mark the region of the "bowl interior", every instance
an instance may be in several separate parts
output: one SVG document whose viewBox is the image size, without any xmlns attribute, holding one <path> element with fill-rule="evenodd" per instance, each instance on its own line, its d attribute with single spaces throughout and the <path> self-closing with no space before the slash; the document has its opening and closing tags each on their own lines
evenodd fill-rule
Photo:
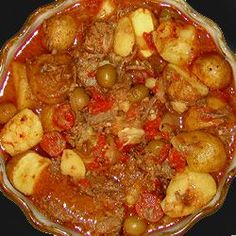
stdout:
<svg viewBox="0 0 236 236">
<path fill-rule="evenodd" d="M 7 67 L 19 48 L 27 38 L 29 41 L 34 31 L 43 21 L 56 13 L 61 11 L 75 4 L 79 4 L 79 0 L 66 0 L 64 1 L 57 1 L 39 9 L 29 18 L 20 32 L 5 45 L 1 52 L 0 59 L 0 74 L 2 87 L 6 81 L 7 82 L 8 77 L 7 72 Z M 79 234 L 57 224 L 52 222 L 44 216 L 32 205 L 28 199 L 12 187 L 6 175 L 5 163 L 4 158 L 0 158 L 0 188 L 5 195 L 16 203 L 24 212 L 30 222 L 38 229 L 45 232 L 49 232 L 58 235 L 77 235 Z M 161 229 L 157 232 L 152 232 L 151 235 L 178 235 L 185 232 L 195 223 L 204 217 L 215 212 L 223 203 L 227 193 L 230 183 L 236 172 L 236 159 L 234 154 L 234 157 L 219 185 L 217 193 L 210 203 L 198 212 L 183 219 L 176 225 Z M 234 82 L 236 77 L 236 63 L 234 55 L 226 44 L 222 32 L 218 26 L 212 21 L 196 12 L 183 0 L 151 0 L 154 2 L 161 2 L 162 4 L 173 5 L 193 20 L 206 29 L 210 33 L 214 40 L 233 68 Z"/>
</svg>

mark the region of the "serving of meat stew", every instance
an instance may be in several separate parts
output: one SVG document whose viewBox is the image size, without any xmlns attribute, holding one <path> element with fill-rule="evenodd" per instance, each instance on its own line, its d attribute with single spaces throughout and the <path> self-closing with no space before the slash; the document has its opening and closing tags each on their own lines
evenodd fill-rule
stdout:
<svg viewBox="0 0 236 236">
<path fill-rule="evenodd" d="M 235 114 L 236 100 L 232 67 L 207 31 L 174 7 L 169 5 L 139 0 L 85 0 L 45 20 L 21 46 L 10 63 L 0 99 L 0 119 L 1 131 L 0 136 L 2 152 L 7 164 L 7 175 L 13 186 L 22 193 L 45 215 L 53 221 L 84 235 L 139 235 L 176 224 L 185 217 L 195 213 L 207 205 L 215 196 L 222 176 L 232 160 L 235 146 L 234 140 L 236 124 Z"/>
</svg>

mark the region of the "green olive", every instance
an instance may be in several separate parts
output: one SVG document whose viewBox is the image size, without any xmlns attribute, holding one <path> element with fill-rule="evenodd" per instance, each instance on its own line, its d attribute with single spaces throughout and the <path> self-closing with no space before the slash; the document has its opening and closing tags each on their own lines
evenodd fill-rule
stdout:
<svg viewBox="0 0 236 236">
<path fill-rule="evenodd" d="M 177 20 L 181 19 L 179 14 L 175 11 L 169 8 L 164 8 L 161 12 L 159 18 L 159 22 L 161 23 L 165 21 L 172 20 Z"/>
<path fill-rule="evenodd" d="M 112 88 L 112 86 L 116 83 L 117 77 L 117 73 L 115 67 L 110 64 L 106 64 L 98 68 L 96 75 L 96 78 L 99 85 L 104 88 Z"/>
<path fill-rule="evenodd" d="M 71 108 L 75 111 L 81 110 L 86 106 L 88 105 L 90 98 L 89 96 L 83 88 L 76 88 L 72 93 L 70 97 L 70 102 Z"/>
<path fill-rule="evenodd" d="M 131 87 L 130 94 L 130 99 L 135 102 L 141 101 L 143 99 L 148 96 L 149 92 L 148 88 L 146 86 L 142 85 L 138 84 L 140 85 L 135 85 L 132 89 Z"/>
<path fill-rule="evenodd" d="M 8 102 L 0 104 L 0 124 L 4 124 L 6 123 L 16 114 L 17 110 L 14 104 L 10 103 L 11 102 Z"/>
<path fill-rule="evenodd" d="M 129 235 L 142 235 L 145 231 L 147 226 L 145 222 L 141 219 L 135 216 L 131 216 L 127 218 L 126 217 L 124 224 L 124 226 L 123 227 L 125 232 Z"/>
<path fill-rule="evenodd" d="M 159 140 L 153 140 L 149 142 L 145 149 L 148 152 L 155 155 L 159 156 L 160 152 L 160 151 L 163 147 L 164 146 L 164 142 Z"/>
</svg>

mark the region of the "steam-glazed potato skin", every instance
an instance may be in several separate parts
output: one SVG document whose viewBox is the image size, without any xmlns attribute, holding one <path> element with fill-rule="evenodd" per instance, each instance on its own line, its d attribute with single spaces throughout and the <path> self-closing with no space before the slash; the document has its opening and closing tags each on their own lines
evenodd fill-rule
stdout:
<svg viewBox="0 0 236 236">
<path fill-rule="evenodd" d="M 139 48 L 141 53 L 144 57 L 148 57 L 152 55 L 154 53 L 153 52 L 148 46 L 143 36 L 145 32 L 146 33 L 150 33 L 150 32 L 154 31 L 156 25 L 157 20 L 155 18 L 153 14 L 150 10 L 143 8 L 138 8 L 138 9 L 131 13 L 130 16 L 130 17 L 135 34 L 136 38 L 136 42 Z"/>
<path fill-rule="evenodd" d="M 196 60 L 193 64 L 192 70 L 195 75 L 206 85 L 210 88 L 213 89 L 222 89 L 227 87 L 230 83 L 232 79 L 232 70 L 230 65 L 228 61 L 226 61 L 223 57 L 218 54 L 210 53 L 212 54 L 205 54 L 196 59 Z"/>
<path fill-rule="evenodd" d="M 121 141 L 126 145 L 131 144 L 136 144 L 141 142 L 145 134 L 144 130 L 139 128 L 127 128 L 127 127 L 118 132 L 118 136 Z"/>
<path fill-rule="evenodd" d="M 122 17 L 118 22 L 115 32 L 114 41 L 114 45 L 113 45 L 115 53 L 119 55 L 120 56 L 124 57 L 128 56 L 132 52 L 135 42 L 135 36 L 133 28 L 130 20 L 129 17 Z"/>
<path fill-rule="evenodd" d="M 23 153 L 36 145 L 40 142 L 43 135 L 43 129 L 39 118 L 35 113 L 30 110 L 26 108 L 17 114 L 5 125 L 0 134 L 0 138 L 1 144 L 6 151 L 8 153 L 12 156 Z"/>
<path fill-rule="evenodd" d="M 186 216 L 195 212 L 201 209 L 213 198 L 216 193 L 217 188 L 215 182 L 213 178 L 210 174 L 194 172 L 187 169 L 184 172 L 178 173 L 174 176 L 169 185 L 167 189 L 167 193 L 165 199 L 161 203 L 162 209 L 167 216 L 174 218 Z"/>
<path fill-rule="evenodd" d="M 184 132 L 179 134 L 171 139 L 171 142 L 175 149 L 183 153 L 186 158 L 189 167 L 192 171 L 203 172 L 213 172 L 218 171 L 222 169 L 226 163 L 226 158 L 227 158 L 225 149 L 223 144 L 219 138 L 207 133 L 203 131 L 194 131 L 190 132 Z"/>
<path fill-rule="evenodd" d="M 192 131 L 206 128 L 219 125 L 223 123 L 224 123 L 225 119 L 221 117 L 220 117 L 213 119 L 204 119 L 204 115 L 206 118 L 208 114 L 214 114 L 213 111 L 206 107 L 199 107 L 195 106 L 190 108 L 189 109 L 184 117 L 184 130 L 187 131 Z"/>
<path fill-rule="evenodd" d="M 103 19 L 109 16 L 115 11 L 116 7 L 114 2 L 112 1 L 114 0 L 103 0 L 101 8 L 99 11 L 98 15 L 97 16 L 98 19 Z"/>
<path fill-rule="evenodd" d="M 164 80 L 168 82 L 167 90 L 167 94 L 171 100 L 170 104 L 171 104 L 173 109 L 179 113 L 182 113 L 187 110 L 188 106 L 195 102 L 199 99 L 206 96 L 208 93 L 208 88 L 201 82 L 197 79 L 198 78 L 188 71 L 176 65 L 172 64 L 168 64 L 165 69 L 164 72 L 163 76 Z"/>
<path fill-rule="evenodd" d="M 31 151 L 22 154 L 14 157 L 8 162 L 7 167 L 7 172 L 11 182 L 15 188 L 25 195 L 31 195 L 34 193 L 34 189 L 43 171 L 51 164 L 50 160 L 41 156 L 35 152 Z"/>
<path fill-rule="evenodd" d="M 71 16 L 67 15 L 57 15 L 45 21 L 43 26 L 44 30 L 45 39 L 44 42 L 49 51 L 63 51 L 71 47 L 73 43 L 76 36 L 76 24 L 74 20 Z"/>
<path fill-rule="evenodd" d="M 85 176 L 86 171 L 85 166 L 81 158 L 77 153 L 70 149 L 65 149 L 62 155 L 60 169 L 61 167 L 61 172 L 63 175 L 67 175 L 73 177 L 78 180 L 84 178 Z"/>
<path fill-rule="evenodd" d="M 29 85 L 28 79 L 27 77 L 26 68 L 25 64 L 24 64 L 17 62 L 13 62 L 12 65 L 12 74 L 14 82 L 16 94 L 16 98 L 17 108 L 20 110 L 26 108 L 31 108 L 31 109 L 36 107 L 37 101 L 36 97 L 33 94 Z"/>
<path fill-rule="evenodd" d="M 191 102 L 195 101 L 202 97 L 206 96 L 208 93 L 208 88 L 203 84 L 193 75 L 189 72 L 183 69 L 182 68 L 172 64 L 169 64 L 166 68 L 164 73 L 166 78 L 170 83 L 170 86 L 169 86 L 167 91 L 170 97 L 174 100 L 180 101 Z"/>
<path fill-rule="evenodd" d="M 197 34 L 196 30 L 193 25 L 183 24 L 172 21 L 164 21 L 158 26 L 157 30 L 153 32 L 153 39 L 157 50 L 164 59 L 169 62 L 178 65 L 185 65 L 189 63 L 193 58 L 197 51 L 198 45 Z"/>
</svg>

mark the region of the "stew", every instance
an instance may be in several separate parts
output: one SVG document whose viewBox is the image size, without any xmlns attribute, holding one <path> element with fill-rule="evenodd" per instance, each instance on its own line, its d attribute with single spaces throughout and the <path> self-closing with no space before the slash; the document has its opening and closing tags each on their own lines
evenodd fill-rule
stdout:
<svg viewBox="0 0 236 236">
<path fill-rule="evenodd" d="M 175 7 L 146 0 L 85 0 L 45 20 L 21 46 L 10 63 L 0 99 L 1 148 L 7 163 L 7 174 L 13 186 L 30 199 L 39 210 L 53 221 L 70 228 L 84 235 L 139 235 L 175 224 L 188 215 L 193 214 L 207 205 L 216 194 L 221 177 L 233 158 L 235 130 L 236 126 L 235 111 L 236 98 L 231 65 L 221 52 L 208 32 L 190 19 Z"/>
</svg>

